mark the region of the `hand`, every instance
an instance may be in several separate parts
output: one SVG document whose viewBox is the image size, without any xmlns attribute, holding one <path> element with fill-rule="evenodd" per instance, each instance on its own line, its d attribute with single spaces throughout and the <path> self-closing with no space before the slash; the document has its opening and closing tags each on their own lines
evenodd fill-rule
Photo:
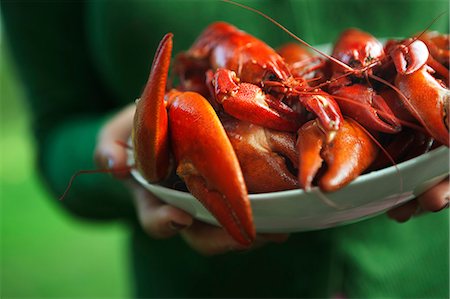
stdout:
<svg viewBox="0 0 450 299">
<path fill-rule="evenodd" d="M 259 234 L 251 248 L 245 248 L 232 239 L 223 229 L 194 220 L 192 216 L 182 210 L 164 203 L 129 177 L 129 173 L 125 171 L 115 171 L 111 173 L 116 177 L 123 180 L 132 192 L 139 222 L 146 233 L 153 238 L 162 239 L 171 237 L 179 233 L 191 248 L 204 255 L 214 255 L 236 250 L 252 249 L 263 245 L 269 242 L 282 242 L 288 239 L 288 234 Z M 103 168 L 118 169 L 125 169 L 127 165 L 127 156 L 126 149 L 116 142 L 126 143 L 131 132 L 135 108 L 134 104 L 126 107 L 108 121 L 100 131 L 94 157 L 98 165 Z"/>
<path fill-rule="evenodd" d="M 124 145 L 126 145 L 131 134 L 135 109 L 135 104 L 130 104 L 124 108 L 115 115 L 101 128 L 97 138 L 97 145 L 94 154 L 94 159 L 97 165 L 103 169 L 120 170 L 123 171 L 112 171 L 112 175 L 120 179 L 124 179 L 129 177 L 129 171 L 124 171 L 122 170 L 127 168 L 127 150 Z"/>
<path fill-rule="evenodd" d="M 229 234 L 223 229 L 194 219 L 187 213 L 177 208 L 163 203 L 149 192 L 141 187 L 136 185 L 134 189 L 134 197 L 138 214 L 139 222 L 148 235 L 154 238 L 162 239 L 171 237 L 180 232 L 182 237 L 190 247 L 202 255 L 209 256 L 221 254 L 231 251 L 248 250 L 257 248 L 267 243 L 272 242 L 280 243 L 286 241 L 289 235 L 285 234 L 258 234 L 254 244 L 250 247 L 244 247 L 231 238 Z"/>
<path fill-rule="evenodd" d="M 405 222 L 415 215 L 421 214 L 425 211 L 438 212 L 445 209 L 449 207 L 450 188 L 449 179 L 448 177 L 425 192 L 417 198 L 406 203 L 387 212 L 387 215 L 391 218 L 399 222 Z"/>
</svg>

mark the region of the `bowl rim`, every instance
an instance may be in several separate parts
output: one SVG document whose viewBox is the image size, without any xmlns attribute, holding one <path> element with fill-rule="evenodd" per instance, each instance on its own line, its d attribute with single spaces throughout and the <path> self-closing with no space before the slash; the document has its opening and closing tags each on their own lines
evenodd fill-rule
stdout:
<svg viewBox="0 0 450 299">
<path fill-rule="evenodd" d="M 372 171 L 359 176 L 352 181 L 347 185 L 335 192 L 338 192 L 347 188 L 350 188 L 354 185 L 363 183 L 375 177 L 382 175 L 388 175 L 397 172 L 401 183 L 401 172 L 414 164 L 427 159 L 431 156 L 439 155 L 442 152 L 450 150 L 444 145 L 442 145 L 425 153 L 395 165 Z M 321 192 L 320 188 L 314 185 L 310 190 L 296 189 L 280 191 L 261 193 L 248 194 L 249 200 L 254 201 L 270 201 L 275 197 L 300 196 L 304 194 L 309 194 Z M 135 180 L 138 176 L 148 184 L 165 192 L 169 192 L 179 196 L 194 196 L 189 192 L 181 191 L 160 185 L 156 183 L 150 183 L 141 175 L 137 169 L 134 167 L 130 170 Z M 132 150 L 129 150 L 129 155 L 133 160 L 133 154 Z M 334 192 L 330 192 L 331 195 Z"/>
</svg>

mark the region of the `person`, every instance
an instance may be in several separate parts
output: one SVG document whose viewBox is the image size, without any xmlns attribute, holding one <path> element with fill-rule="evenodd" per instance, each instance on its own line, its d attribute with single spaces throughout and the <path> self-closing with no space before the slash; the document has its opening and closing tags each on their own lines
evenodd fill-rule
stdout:
<svg viewBox="0 0 450 299">
<path fill-rule="evenodd" d="M 123 221 L 129 225 L 132 238 L 130 251 L 136 297 L 282 297 L 325 298 L 340 294 L 349 297 L 371 298 L 378 297 L 422 297 L 447 298 L 449 294 L 449 234 L 448 211 L 415 217 L 417 210 L 438 211 L 448 207 L 448 181 L 445 180 L 416 199 L 388 212 L 389 217 L 405 224 L 400 225 L 383 215 L 351 225 L 317 231 L 290 234 L 259 234 L 253 248 L 244 250 L 221 229 L 200 222 L 181 210 L 164 203 L 122 173 L 123 184 L 118 184 L 115 178 L 105 175 L 80 176 L 61 205 L 78 217 L 108 221 Z M 224 20 L 259 37 L 271 45 L 279 45 L 291 40 L 278 28 L 250 12 L 224 2 L 180 1 L 103 1 L 39 2 L 7 1 L 1 3 L 6 34 L 20 73 L 26 86 L 33 116 L 33 126 L 38 144 L 38 165 L 48 185 L 57 196 L 61 195 L 75 170 L 94 168 L 92 153 L 100 167 L 119 168 L 126 165 L 126 150 L 115 141 L 129 139 L 134 111 L 133 100 L 139 96 L 147 78 L 154 51 L 161 37 L 167 32 L 174 32 L 174 53 L 186 50 L 203 28 L 213 21 Z M 312 44 L 328 43 L 347 27 L 359 27 L 377 36 L 409 36 L 426 28 L 433 18 L 448 8 L 445 1 L 396 1 L 240 1 L 271 15 Z M 448 25 L 442 17 L 432 26 L 442 32 L 448 32 Z"/>
</svg>

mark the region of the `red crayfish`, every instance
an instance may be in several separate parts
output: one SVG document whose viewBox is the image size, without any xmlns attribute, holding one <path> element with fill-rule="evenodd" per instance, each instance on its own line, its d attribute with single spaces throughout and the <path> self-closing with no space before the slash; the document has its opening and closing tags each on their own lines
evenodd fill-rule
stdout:
<svg viewBox="0 0 450 299">
<path fill-rule="evenodd" d="M 387 42 L 385 46 L 369 34 L 356 29 L 350 29 L 344 32 L 335 44 L 331 57 L 315 56 L 297 44 L 286 45 L 277 52 L 260 40 L 226 23 L 219 22 L 211 25 L 200 35 L 189 50 L 176 56 L 174 63 L 174 71 L 180 80 L 179 88 L 167 91 L 166 86 L 172 51 L 172 34 L 167 34 L 162 40 L 156 52 L 148 82 L 141 97 L 137 102 L 132 137 L 136 168 L 150 183 L 162 182 L 175 170 L 190 191 L 216 218 L 235 240 L 244 245 L 251 245 L 255 235 L 248 193 L 268 192 L 299 188 L 309 189 L 315 184 L 325 191 L 333 191 L 343 187 L 366 170 L 386 166 L 386 155 L 379 151 L 383 146 L 395 162 L 419 154 L 416 143 L 421 142 L 422 153 L 430 148 L 432 141 L 449 146 L 449 133 L 448 44 L 442 43 L 441 39 L 449 38 L 438 34 L 427 33 L 411 39 Z"/>
</svg>

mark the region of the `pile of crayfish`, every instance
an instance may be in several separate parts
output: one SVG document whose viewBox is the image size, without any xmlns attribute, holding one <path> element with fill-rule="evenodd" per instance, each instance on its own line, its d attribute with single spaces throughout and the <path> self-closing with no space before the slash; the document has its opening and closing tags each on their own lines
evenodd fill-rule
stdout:
<svg viewBox="0 0 450 299">
<path fill-rule="evenodd" d="M 167 81 L 172 52 L 172 34 L 166 34 L 156 51 L 149 79 L 141 97 L 137 102 L 132 137 L 136 168 L 150 183 L 163 182 L 175 172 L 182 179 L 191 193 L 210 211 L 229 234 L 242 245 L 250 245 L 254 239 L 255 234 L 248 194 L 301 188 L 307 190 L 316 185 L 325 192 L 332 192 L 346 185 L 362 173 L 388 166 L 421 154 L 439 145 L 449 146 L 449 36 L 433 32 L 424 32 L 415 37 L 402 40 L 390 40 L 383 44 L 370 34 L 356 29 L 349 29 L 342 33 L 334 45 L 331 56 L 315 50 L 318 54 L 299 44 L 289 44 L 275 50 L 260 40 L 224 22 L 216 22 L 206 28 L 187 51 L 175 55 L 172 70 L 180 82 L 176 89 L 167 88 Z"/>
</svg>

